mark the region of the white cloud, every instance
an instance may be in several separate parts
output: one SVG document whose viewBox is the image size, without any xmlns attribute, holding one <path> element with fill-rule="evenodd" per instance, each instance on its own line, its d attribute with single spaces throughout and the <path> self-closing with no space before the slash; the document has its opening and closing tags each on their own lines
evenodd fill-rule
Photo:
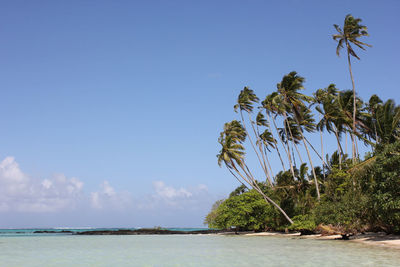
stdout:
<svg viewBox="0 0 400 267">
<path fill-rule="evenodd" d="M 182 188 L 176 189 L 170 186 L 166 186 L 164 182 L 162 181 L 154 181 L 153 183 L 153 187 L 156 193 L 156 196 L 166 199 L 183 198 L 187 198 L 192 196 L 193 194 L 185 189 L 186 188 Z"/>
<path fill-rule="evenodd" d="M 196 186 L 180 187 L 174 187 L 161 180 L 152 182 L 152 192 L 140 194 L 134 197 L 127 191 L 116 190 L 109 181 L 103 181 L 97 190 L 88 193 L 84 193 L 84 184 L 80 179 L 59 174 L 41 179 L 30 176 L 23 172 L 14 157 L 7 157 L 0 162 L 0 213 L 5 213 L 9 215 L 24 216 L 20 218 L 28 218 L 26 226 L 34 220 L 41 221 L 35 213 L 43 213 L 43 219 L 52 217 L 55 223 L 58 219 L 62 223 L 62 218 L 70 220 L 71 218 L 65 216 L 79 216 L 74 219 L 93 220 L 88 218 L 106 218 L 112 221 L 112 218 L 108 218 L 109 214 L 125 216 L 135 218 L 138 222 L 143 217 L 149 216 L 155 220 L 158 216 L 161 224 L 167 216 L 172 220 L 174 214 L 187 214 L 187 212 L 201 215 L 207 211 L 216 198 L 209 194 L 207 187 L 201 184 Z M 81 215 L 89 215 L 87 217 Z"/>
<path fill-rule="evenodd" d="M 18 164 L 13 157 L 6 157 L 0 164 L 0 211 L 40 212 L 50 212 L 74 207 L 82 194 L 83 183 L 78 178 L 68 178 L 61 174 L 55 176 L 51 179 L 38 180 L 34 179 L 23 173 Z"/>
<path fill-rule="evenodd" d="M 104 181 L 100 186 L 100 190 L 96 192 L 92 192 L 90 195 L 91 206 L 96 209 L 113 209 L 122 210 L 127 208 L 132 202 L 130 194 L 127 192 L 116 192 L 112 186 L 110 185 L 108 181 Z"/>
<path fill-rule="evenodd" d="M 190 187 L 186 188 L 182 187 L 177 188 L 172 186 L 166 185 L 165 181 L 153 181 L 152 183 L 154 192 L 146 197 L 143 198 L 137 202 L 136 206 L 141 209 L 150 209 L 154 210 L 159 209 L 194 209 L 201 207 L 204 203 L 208 203 L 210 198 L 207 187 L 201 184 L 194 187 Z"/>
</svg>

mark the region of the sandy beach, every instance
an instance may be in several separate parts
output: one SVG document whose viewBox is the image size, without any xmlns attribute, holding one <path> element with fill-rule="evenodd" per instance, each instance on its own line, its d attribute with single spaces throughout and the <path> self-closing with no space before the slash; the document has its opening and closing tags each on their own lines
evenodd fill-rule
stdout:
<svg viewBox="0 0 400 267">
<path fill-rule="evenodd" d="M 351 242 L 357 242 L 370 245 L 377 246 L 395 248 L 400 250 L 400 235 L 396 235 L 388 234 L 381 232 L 377 233 L 370 233 L 358 234 L 350 237 L 349 240 Z M 240 235 L 249 236 L 281 236 L 286 237 L 306 239 L 329 240 L 339 240 L 343 237 L 340 235 L 323 235 L 319 234 L 309 235 L 300 235 L 300 233 L 291 233 L 269 232 L 253 233 L 255 232 L 248 232 L 244 233 L 240 233 Z"/>
</svg>

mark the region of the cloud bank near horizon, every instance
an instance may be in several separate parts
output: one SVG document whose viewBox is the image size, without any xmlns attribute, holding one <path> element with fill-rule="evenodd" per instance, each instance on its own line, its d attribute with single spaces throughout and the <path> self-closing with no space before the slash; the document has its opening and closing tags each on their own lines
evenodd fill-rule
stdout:
<svg viewBox="0 0 400 267">
<path fill-rule="evenodd" d="M 89 193 L 84 191 L 84 182 L 76 177 L 67 177 L 63 174 L 57 174 L 50 178 L 42 179 L 30 176 L 23 172 L 14 157 L 9 156 L 0 162 L 0 214 L 16 214 L 20 218 L 26 218 L 27 227 L 31 218 L 37 225 L 40 221 L 39 215 L 43 217 L 43 224 L 47 224 L 46 217 L 59 214 L 69 214 L 73 217 L 82 214 L 86 214 L 86 224 L 91 224 L 90 219 L 97 220 L 110 214 L 130 214 L 130 218 L 145 216 L 152 217 L 154 222 L 164 223 L 162 218 L 171 217 L 175 214 L 182 216 L 186 214 L 198 214 L 200 219 L 216 199 L 211 195 L 205 185 L 200 184 L 196 186 L 186 188 L 182 187 L 178 188 L 168 185 L 162 180 L 152 181 L 153 192 L 138 196 L 134 196 L 128 191 L 118 191 L 107 181 L 103 181 L 97 190 Z M 0 223 L 0 227 L 12 227 L 12 222 L 8 221 L 6 226 Z M 117 216 L 114 225 L 119 224 Z M 62 224 L 56 220 L 54 224 Z M 114 222 L 109 220 L 110 225 Z"/>
</svg>

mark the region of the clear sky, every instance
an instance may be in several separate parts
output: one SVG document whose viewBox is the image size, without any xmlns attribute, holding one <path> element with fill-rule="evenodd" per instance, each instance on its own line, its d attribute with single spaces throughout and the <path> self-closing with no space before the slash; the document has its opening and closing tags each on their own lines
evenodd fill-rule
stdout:
<svg viewBox="0 0 400 267">
<path fill-rule="evenodd" d="M 273 90 L 284 74 L 294 70 L 306 78 L 307 94 L 335 82 L 340 89 L 352 88 L 345 56 L 338 58 L 335 53 L 336 44 L 330 36 L 335 32 L 332 24 L 342 25 L 346 13 L 362 18 L 371 35 L 363 40 L 373 45 L 368 51 L 358 53 L 362 60 L 353 64 L 357 91 L 364 100 L 375 92 L 383 99 L 393 98 L 400 103 L 398 83 L 400 36 L 397 32 L 400 21 L 400 2 L 394 0 L 374 1 L 79 1 L 0 1 L 0 113 L 0 227 L 103 226 L 200 226 L 213 201 L 224 197 L 238 185 L 226 169 L 218 167 L 215 156 L 219 149 L 217 138 L 223 123 L 237 117 L 232 108 L 240 90 L 247 85 L 262 98 Z M 279 165 L 278 159 L 274 159 L 274 167 Z"/>
</svg>

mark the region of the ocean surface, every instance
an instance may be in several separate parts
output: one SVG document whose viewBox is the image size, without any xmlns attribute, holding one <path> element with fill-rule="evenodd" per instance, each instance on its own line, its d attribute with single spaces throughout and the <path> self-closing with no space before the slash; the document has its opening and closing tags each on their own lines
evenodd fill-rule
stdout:
<svg viewBox="0 0 400 267">
<path fill-rule="evenodd" d="M 400 266 L 400 250 L 389 248 L 372 246 L 346 241 L 338 241 L 315 240 L 268 236 L 231 236 L 209 235 L 146 235 L 124 236 L 80 236 L 63 233 L 55 234 L 34 234 L 35 229 L 9 229 L 0 231 L 0 266 L 11 267 L 18 266 Z M 56 229 L 61 230 L 81 231 L 89 229 Z"/>
</svg>

